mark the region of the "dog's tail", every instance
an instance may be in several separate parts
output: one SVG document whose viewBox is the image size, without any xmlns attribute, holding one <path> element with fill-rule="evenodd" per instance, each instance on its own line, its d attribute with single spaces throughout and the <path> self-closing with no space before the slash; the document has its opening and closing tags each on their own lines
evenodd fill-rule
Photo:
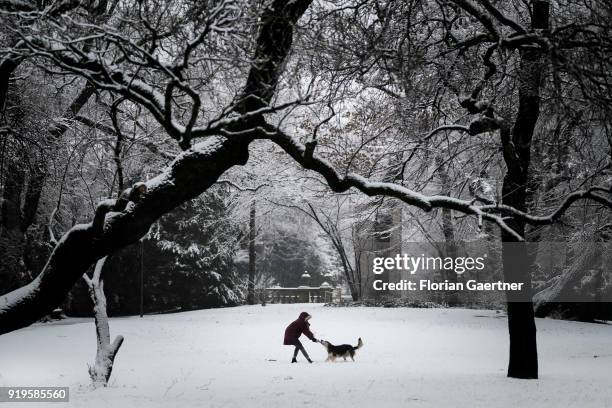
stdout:
<svg viewBox="0 0 612 408">
<path fill-rule="evenodd" d="M 353 347 L 353 350 L 356 350 L 362 347 L 363 346 L 363 342 L 361 338 L 359 338 L 358 341 L 357 346 Z"/>
</svg>

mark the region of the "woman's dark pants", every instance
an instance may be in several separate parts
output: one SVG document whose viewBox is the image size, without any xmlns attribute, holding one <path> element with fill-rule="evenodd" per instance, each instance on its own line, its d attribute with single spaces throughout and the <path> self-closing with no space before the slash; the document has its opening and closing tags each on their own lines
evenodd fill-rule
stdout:
<svg viewBox="0 0 612 408">
<path fill-rule="evenodd" d="M 295 343 L 291 344 L 295 346 L 295 348 L 293 356 L 294 360 L 297 357 L 298 353 L 298 351 L 302 351 L 301 352 L 307 360 L 310 360 L 310 358 L 304 347 L 300 341 L 296 339 Z"/>
</svg>

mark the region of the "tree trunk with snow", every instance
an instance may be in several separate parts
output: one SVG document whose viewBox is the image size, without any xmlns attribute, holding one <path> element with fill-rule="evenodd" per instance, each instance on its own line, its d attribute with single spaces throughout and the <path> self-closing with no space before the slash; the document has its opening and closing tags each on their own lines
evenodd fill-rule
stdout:
<svg viewBox="0 0 612 408">
<path fill-rule="evenodd" d="M 445 256 L 455 258 L 458 251 L 452 210 L 447 208 L 442 208 L 442 229 L 445 245 Z M 442 155 L 436 155 L 436 164 L 438 167 L 439 176 L 442 189 L 441 194 L 450 196 L 452 192 L 452 185 L 449 173 L 449 169 L 447 165 L 444 161 Z M 456 306 L 459 302 L 458 291 L 452 291 L 446 294 L 446 301 L 451 306 Z M 458 281 L 458 274 L 451 270 L 447 272 L 444 278 L 455 283 Z"/>
<path fill-rule="evenodd" d="M 251 305 L 255 304 L 255 290 L 256 264 L 256 250 L 255 246 L 256 234 L 256 206 L 255 201 L 252 201 L 249 216 L 249 267 L 247 289 L 247 303 Z"/>
<path fill-rule="evenodd" d="M 502 131 L 502 140 L 507 171 L 503 181 L 502 192 L 502 203 L 522 211 L 526 209 L 528 175 L 531 158 L 531 144 L 540 109 L 540 92 L 542 73 L 544 66 L 544 55 L 540 49 L 522 50 L 519 77 L 519 104 L 517 116 L 511 133 Z M 538 365 L 536 329 L 532 296 L 532 284 L 530 268 L 528 264 L 529 256 L 525 242 L 517 242 L 516 237 L 502 229 L 502 256 L 504 279 L 507 283 L 515 282 L 524 284 L 522 291 L 507 291 L 507 308 L 510 343 L 508 373 L 509 377 L 529 379 L 538 379 Z M 549 11 L 550 3 L 546 0 L 538 0 L 533 3 L 532 26 L 534 30 L 548 30 Z M 521 235 L 525 236 L 525 222 L 512 217 L 508 222 L 512 229 Z"/>
<path fill-rule="evenodd" d="M 87 284 L 89 289 L 89 293 L 93 303 L 93 309 L 97 340 L 97 350 L 94 364 L 89 366 L 89 373 L 95 388 L 107 385 L 112 372 L 114 361 L 118 351 L 122 344 L 124 339 L 121 335 L 117 336 L 111 344 L 110 339 L 110 332 L 103 283 L 101 277 L 101 273 L 107 257 L 104 257 L 96 263 L 93 276 L 91 279 L 84 273 L 83 278 Z"/>
</svg>

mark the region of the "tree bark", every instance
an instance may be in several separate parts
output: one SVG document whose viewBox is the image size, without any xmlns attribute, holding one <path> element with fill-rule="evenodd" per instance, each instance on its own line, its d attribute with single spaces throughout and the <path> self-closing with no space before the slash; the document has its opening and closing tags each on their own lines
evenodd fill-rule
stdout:
<svg viewBox="0 0 612 408">
<path fill-rule="evenodd" d="M 349 289 L 353 301 L 358 301 L 361 297 L 361 283 L 359 267 L 359 257 L 356 257 L 356 269 L 351 265 L 341 234 L 336 225 L 326 216 L 326 221 L 323 220 L 313 206 L 309 202 L 308 206 L 310 211 L 301 210 L 315 221 L 329 238 L 337 253 L 341 260 L 344 273 Z"/>
<path fill-rule="evenodd" d="M 442 229 L 445 245 L 445 256 L 456 258 L 458 249 L 457 245 L 454 225 L 452 215 L 452 210 L 448 208 L 442 208 Z M 442 189 L 440 193 L 442 195 L 451 196 L 452 190 L 452 186 L 447 165 L 444 161 L 441 155 L 436 155 L 436 163 L 438 167 L 438 171 Z M 453 291 L 446 294 L 446 301 L 451 306 L 456 306 L 459 302 L 458 291 Z M 451 282 L 457 282 L 459 277 L 458 277 L 457 273 L 452 270 L 446 273 L 445 278 Z"/>
<path fill-rule="evenodd" d="M 341 260 L 344 272 L 352 299 L 354 301 L 360 300 L 361 296 L 361 285 L 358 279 L 360 276 L 360 271 L 355 269 L 359 267 L 359 258 L 356 256 L 356 268 L 353 268 L 348 257 L 342 237 L 339 231 L 332 225 L 323 226 L 319 221 L 318 215 L 315 219 L 317 220 L 324 231 L 329 237 Z M 313 214 L 316 214 L 313 207 L 311 207 Z"/>
<path fill-rule="evenodd" d="M 94 364 L 89 366 L 89 373 L 94 387 L 106 387 L 112 372 L 114 361 L 118 351 L 125 339 L 119 334 L 111 344 L 110 339 L 110 333 L 103 282 L 101 275 L 107 256 L 96 262 L 93 276 L 91 279 L 84 273 L 83 278 L 88 285 L 90 297 L 93 303 L 94 321 L 96 329 L 97 343 L 96 356 Z"/>
<path fill-rule="evenodd" d="M 501 134 L 507 171 L 503 180 L 502 193 L 502 203 L 522 211 L 526 209 L 528 175 L 530 162 L 531 144 L 540 109 L 540 90 L 544 57 L 541 51 L 535 48 L 521 51 L 519 75 L 519 104 L 517 116 L 511 134 L 502 129 Z M 507 376 L 515 378 L 534 379 L 538 378 L 538 366 L 536 330 L 532 297 L 532 286 L 528 252 L 524 242 L 518 242 L 514 236 L 502 229 L 502 259 L 505 281 L 523 283 L 522 291 L 506 291 L 509 338 L 509 362 Z M 544 30 L 548 28 L 549 4 L 547 0 L 537 0 L 533 2 L 532 25 L 533 30 Z M 521 236 L 525 236 L 525 222 L 512 217 L 507 224 Z"/>
<path fill-rule="evenodd" d="M 0 231 L 0 269 L 0 291 L 6 292 L 12 290 L 26 283 L 29 275 L 24 262 L 24 255 L 26 247 L 26 231 L 29 225 L 26 221 L 22 210 L 23 192 L 26 188 L 26 172 L 24 166 L 24 157 L 22 153 L 18 153 L 20 158 L 9 158 L 6 170 L 6 177 L 0 207 L 1 214 Z M 33 198 L 31 194 L 25 196 L 25 207 L 31 206 L 28 200 Z M 32 189 L 28 187 L 28 192 Z"/>
<path fill-rule="evenodd" d="M 20 61 L 9 57 L 5 57 L 0 63 L 0 111 L 3 111 L 5 108 L 6 101 L 8 94 L 10 83 L 10 79 L 14 71 L 18 66 Z"/>
<path fill-rule="evenodd" d="M 256 235 L 256 205 L 254 200 L 253 200 L 250 207 L 249 222 L 249 269 L 247 287 L 247 303 L 251 305 L 255 304 L 255 290 L 256 264 L 256 249 L 255 245 Z"/>
</svg>

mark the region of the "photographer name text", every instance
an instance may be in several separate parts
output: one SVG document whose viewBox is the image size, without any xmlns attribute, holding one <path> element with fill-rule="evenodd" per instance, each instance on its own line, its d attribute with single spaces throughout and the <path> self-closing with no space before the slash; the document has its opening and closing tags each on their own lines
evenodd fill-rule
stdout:
<svg viewBox="0 0 612 408">
<path fill-rule="evenodd" d="M 465 282 L 453 282 L 446 280 L 442 282 L 438 282 L 427 279 L 422 279 L 418 281 L 401 280 L 397 282 L 384 282 L 381 280 L 375 280 L 373 283 L 374 290 L 381 291 L 416 291 L 420 290 L 425 291 L 461 291 L 465 290 L 474 291 L 518 291 L 522 290 L 524 283 L 511 283 L 499 281 L 495 282 L 479 282 L 475 280 L 469 280 Z"/>
</svg>

